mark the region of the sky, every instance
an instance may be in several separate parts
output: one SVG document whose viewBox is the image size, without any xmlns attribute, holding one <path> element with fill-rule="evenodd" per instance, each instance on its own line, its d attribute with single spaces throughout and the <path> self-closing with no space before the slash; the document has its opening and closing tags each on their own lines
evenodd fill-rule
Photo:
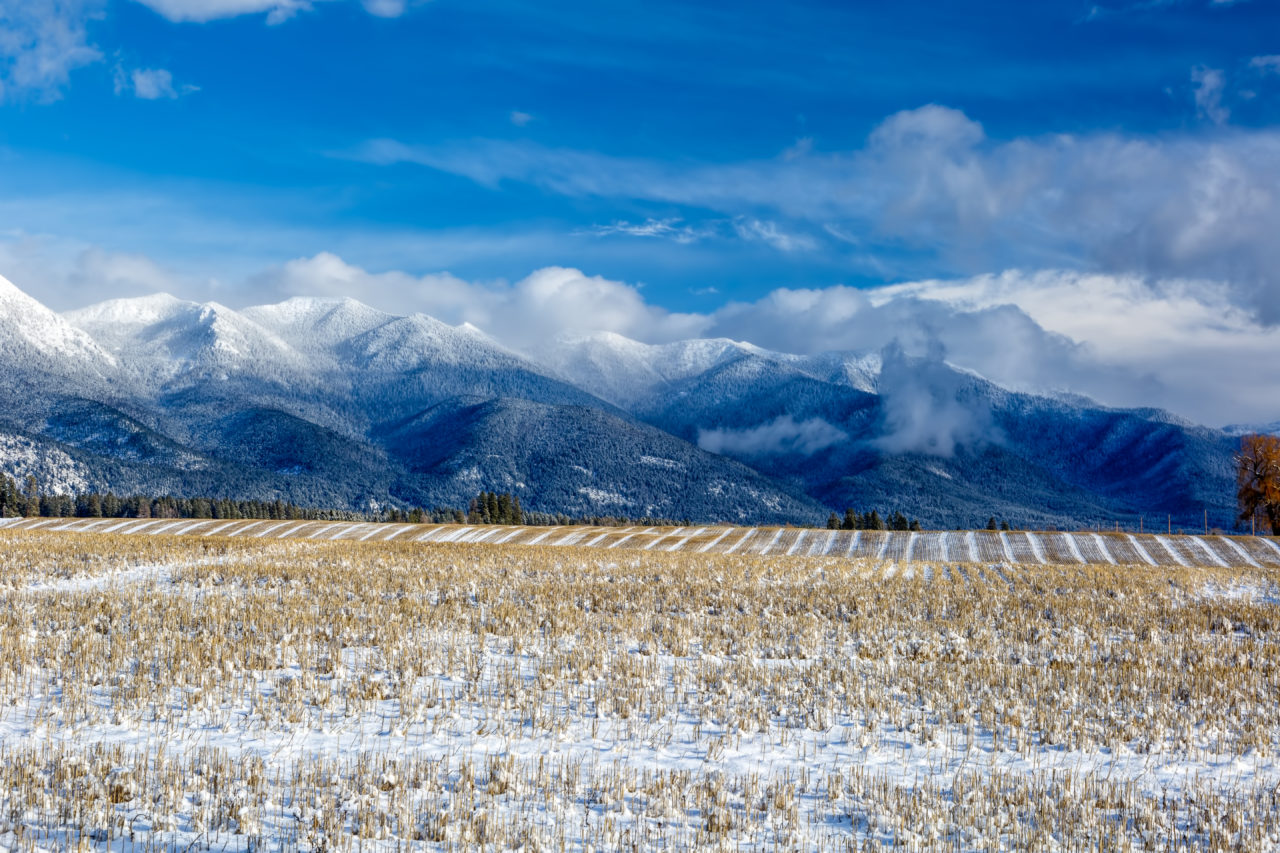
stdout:
<svg viewBox="0 0 1280 853">
<path fill-rule="evenodd" d="M 0 274 L 56 310 L 158 291 L 240 307 L 300 295 L 349 295 L 388 310 L 472 322 L 518 349 L 553 336 L 610 330 L 651 343 L 717 334 L 787 351 L 874 351 L 895 341 L 909 352 L 935 352 L 1013 388 L 1086 394 L 1110 406 L 1161 406 L 1204 424 L 1280 420 L 1280 5 L 1273 0 L 1142 0 L 1138 2 L 776 3 L 369 0 L 0 0 Z"/>
</svg>

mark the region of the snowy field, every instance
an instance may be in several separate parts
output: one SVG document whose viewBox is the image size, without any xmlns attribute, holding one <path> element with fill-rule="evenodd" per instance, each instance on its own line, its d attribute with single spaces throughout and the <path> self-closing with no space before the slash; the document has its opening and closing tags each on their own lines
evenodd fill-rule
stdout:
<svg viewBox="0 0 1280 853">
<path fill-rule="evenodd" d="M 871 556 L 826 531 L 470 529 L 564 547 L 416 542 L 401 526 L 257 526 L 140 528 L 99 524 L 89 536 L 50 532 L 64 522 L 0 535 L 0 848 L 149 850 L 682 849 L 844 850 L 893 845 L 915 850 L 1273 850 L 1280 844 L 1280 587 L 1280 571 L 1258 543 L 1209 537 L 1170 541 L 1158 559 L 1148 539 L 1064 540 L 1052 534 L 863 535 Z M 1226 560 L 1232 542 L 1250 559 Z"/>
<path fill-rule="evenodd" d="M 537 527 L 486 525 L 424 525 L 369 523 L 243 520 L 105 519 L 0 519 L 0 529 L 106 533 L 121 535 L 181 535 L 230 538 L 417 543 L 469 543 L 584 547 L 606 550 L 680 552 L 774 556 L 822 556 L 902 562 L 1068 564 L 1234 567 L 1280 567 L 1280 541 L 1272 537 L 1071 532 L 1032 532 L 946 531 L 904 532 L 702 526 L 683 528 L 631 527 Z"/>
</svg>

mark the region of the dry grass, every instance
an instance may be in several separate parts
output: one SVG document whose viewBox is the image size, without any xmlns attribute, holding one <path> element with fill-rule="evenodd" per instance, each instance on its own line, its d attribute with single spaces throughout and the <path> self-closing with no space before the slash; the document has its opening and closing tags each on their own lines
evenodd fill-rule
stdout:
<svg viewBox="0 0 1280 853">
<path fill-rule="evenodd" d="M 1275 569 L 978 565 L 596 549 L 18 533 L 0 533 L 0 818 L 0 846 L 26 850 L 122 843 L 144 849 L 398 849 L 411 844 L 435 847 L 670 849 L 690 847 L 841 849 L 896 843 L 911 849 L 1274 849 L 1280 842 L 1280 679 Z"/>
</svg>

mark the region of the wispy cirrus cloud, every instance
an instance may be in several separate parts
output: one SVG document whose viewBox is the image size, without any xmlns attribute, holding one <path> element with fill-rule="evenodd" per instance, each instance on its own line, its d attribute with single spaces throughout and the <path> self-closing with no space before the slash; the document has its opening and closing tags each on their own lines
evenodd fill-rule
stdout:
<svg viewBox="0 0 1280 853">
<path fill-rule="evenodd" d="M 189 22 L 200 23 L 249 15 L 265 14 L 267 24 L 280 24 L 298 14 L 337 0 L 134 0 L 173 22 Z M 396 18 L 404 14 L 410 4 L 409 0 L 360 0 L 362 7 L 371 15 L 386 18 Z"/>
<path fill-rule="evenodd" d="M 658 238 L 669 239 L 682 244 L 687 244 L 715 236 L 719 233 L 719 229 L 715 223 L 696 226 L 686 224 L 679 218 L 656 219 L 651 218 L 641 222 L 617 221 L 606 224 L 598 224 L 576 232 L 583 235 L 604 237 L 613 236 L 623 236 L 643 238 Z"/>
<path fill-rule="evenodd" d="M 282 23 L 300 12 L 312 10 L 313 6 L 312 0 L 134 0 L 171 21 L 200 23 L 252 14 L 265 14 L 267 22 L 271 24 Z"/>
</svg>

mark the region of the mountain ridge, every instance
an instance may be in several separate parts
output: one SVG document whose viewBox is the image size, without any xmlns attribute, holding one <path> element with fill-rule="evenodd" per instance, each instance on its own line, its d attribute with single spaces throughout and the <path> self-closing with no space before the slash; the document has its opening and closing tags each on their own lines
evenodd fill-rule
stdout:
<svg viewBox="0 0 1280 853">
<path fill-rule="evenodd" d="M 1116 410 L 1070 395 L 1011 392 L 958 365 L 897 352 L 790 354 L 724 338 L 648 344 L 607 332 L 566 336 L 517 352 L 467 323 L 454 327 L 427 315 L 393 316 L 349 298 L 305 297 L 239 310 L 162 295 L 112 300 L 58 316 L 0 278 L 0 352 L 14 352 L 0 385 L 15 405 L 0 420 L 0 435 L 34 453 L 74 463 L 79 480 L 101 488 L 243 489 L 247 496 L 335 500 L 350 506 L 384 503 L 462 503 L 481 489 L 514 490 L 530 509 L 577 514 L 626 514 L 779 523 L 815 523 L 846 506 L 901 509 L 937 526 L 972 525 L 992 514 L 1035 526 L 1082 526 L 1159 511 L 1186 521 L 1208 512 L 1220 526 L 1231 522 L 1231 434 L 1192 424 L 1160 410 Z M 18 454 L 0 453 L 0 468 L 18 468 Z"/>
</svg>

